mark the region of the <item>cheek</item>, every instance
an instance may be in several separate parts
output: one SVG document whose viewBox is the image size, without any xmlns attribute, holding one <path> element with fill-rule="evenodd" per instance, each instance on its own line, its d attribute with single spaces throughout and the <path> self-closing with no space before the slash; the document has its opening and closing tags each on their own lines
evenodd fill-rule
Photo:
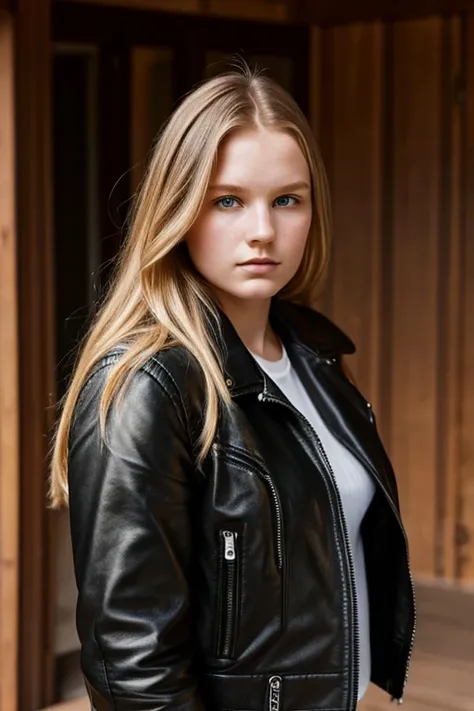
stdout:
<svg viewBox="0 0 474 711">
<path fill-rule="evenodd" d="M 296 219 L 292 220 L 291 224 L 287 224 L 285 231 L 287 238 L 283 240 L 284 247 L 287 257 L 294 260 L 300 260 L 303 254 L 307 242 L 311 224 L 311 214 L 301 214 Z"/>
<path fill-rule="evenodd" d="M 222 254 L 225 246 L 222 239 L 222 234 L 220 230 L 216 230 L 216 226 L 210 221 L 203 221 L 191 230 L 186 240 L 190 257 L 195 266 L 204 276 L 217 265 L 222 261 Z"/>
</svg>

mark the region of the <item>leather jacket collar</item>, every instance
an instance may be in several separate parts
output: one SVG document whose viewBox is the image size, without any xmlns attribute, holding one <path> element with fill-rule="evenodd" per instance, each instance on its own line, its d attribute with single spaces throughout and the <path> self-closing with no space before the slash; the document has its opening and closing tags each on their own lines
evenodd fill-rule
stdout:
<svg viewBox="0 0 474 711">
<path fill-rule="evenodd" d="M 326 358 L 338 358 L 342 355 L 354 353 L 355 349 L 353 342 L 336 326 L 320 313 L 309 308 L 282 301 L 275 300 L 272 305 L 270 317 L 273 326 L 286 346 L 297 343 L 313 352 L 316 356 Z M 221 330 L 223 339 L 224 367 L 227 385 L 233 397 L 261 391 L 264 383 L 263 376 L 255 361 L 242 342 L 229 319 L 221 312 Z"/>
</svg>

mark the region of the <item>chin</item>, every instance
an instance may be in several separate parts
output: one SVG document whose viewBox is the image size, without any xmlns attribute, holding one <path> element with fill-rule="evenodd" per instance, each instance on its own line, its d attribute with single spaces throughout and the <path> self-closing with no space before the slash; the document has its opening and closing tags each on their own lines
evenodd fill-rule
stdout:
<svg viewBox="0 0 474 711">
<path fill-rule="evenodd" d="M 279 285 L 271 284 L 255 284 L 247 285 L 248 288 L 236 290 L 235 297 L 243 300 L 252 301 L 267 300 L 273 298 L 283 287 Z"/>
</svg>

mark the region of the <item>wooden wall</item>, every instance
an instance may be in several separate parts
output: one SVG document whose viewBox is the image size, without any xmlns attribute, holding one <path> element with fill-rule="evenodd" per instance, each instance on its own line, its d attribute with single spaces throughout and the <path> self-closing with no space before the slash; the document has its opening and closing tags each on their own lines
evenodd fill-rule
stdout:
<svg viewBox="0 0 474 711">
<path fill-rule="evenodd" d="M 7 13 L 0 9 L 0 345 L 0 586 L 0 710 L 5 711 L 15 711 L 17 694 L 18 574 L 18 488 L 19 470 L 18 416 L 19 401 L 18 386 L 17 298 L 16 261 L 16 236 L 14 190 L 15 179 L 14 160 L 14 96 L 13 21 Z"/>
<path fill-rule="evenodd" d="M 474 19 L 436 17 L 385 25 L 374 23 L 313 31 L 314 93 L 312 110 L 332 189 L 334 216 L 334 255 L 324 308 L 357 341 L 358 353 L 351 364 L 360 386 L 375 406 L 380 429 L 397 471 L 404 515 L 411 544 L 413 568 L 417 575 L 474 582 L 474 338 L 471 324 L 474 301 L 474 192 Z"/>
<path fill-rule="evenodd" d="M 92 0 L 97 4 L 132 7 L 147 9 L 153 9 L 175 13 L 182 12 L 193 14 L 207 14 L 225 17 L 232 17 L 279 22 L 292 18 L 294 0 Z M 90 0 L 70 0 L 74 2 L 90 2 Z"/>
</svg>

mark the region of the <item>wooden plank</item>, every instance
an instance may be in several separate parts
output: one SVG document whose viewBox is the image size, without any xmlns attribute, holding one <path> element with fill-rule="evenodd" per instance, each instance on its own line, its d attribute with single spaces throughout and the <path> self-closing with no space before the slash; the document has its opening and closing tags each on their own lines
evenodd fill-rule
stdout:
<svg viewBox="0 0 474 711">
<path fill-rule="evenodd" d="M 131 53 L 131 74 L 130 78 L 131 88 L 130 144 L 131 160 L 131 193 L 136 190 L 143 176 L 154 138 L 162 123 L 172 111 L 174 101 L 173 88 L 173 71 L 174 59 L 173 50 L 166 47 L 133 47 Z"/>
<path fill-rule="evenodd" d="M 16 711 L 17 705 L 18 604 L 18 536 L 19 452 L 18 411 L 19 407 L 18 376 L 17 305 L 15 197 L 15 176 L 14 81 L 14 31 L 12 19 L 8 14 L 0 11 L 0 344 L 0 564 L 0 708 L 4 711 Z"/>
<path fill-rule="evenodd" d="M 324 95 L 323 84 L 323 33 L 319 27 L 311 26 L 309 34 L 309 119 L 312 130 L 321 151 L 323 140 L 323 118 L 324 114 L 323 107 L 323 99 Z M 326 276 L 326 282 L 321 285 L 321 292 L 319 297 L 316 301 L 313 306 L 317 309 L 323 312 L 327 311 L 326 297 L 328 293 L 327 280 Z"/>
<path fill-rule="evenodd" d="M 31 711 L 47 704 L 53 699 L 54 625 L 53 567 L 54 560 L 52 535 L 53 513 L 46 509 L 47 471 L 50 432 L 54 421 L 55 361 L 54 335 L 55 331 L 53 297 L 54 289 L 52 223 L 51 128 L 51 11 L 50 0 L 18 0 L 16 23 L 18 77 L 16 84 L 18 175 L 17 187 L 18 225 L 20 354 L 20 438 L 21 526 L 20 531 L 21 553 L 19 683 L 20 711 Z"/>
<path fill-rule="evenodd" d="M 284 0 L 93 0 L 96 4 L 162 11 L 181 13 L 202 14 L 209 14 L 217 16 L 281 22 L 288 20 L 288 3 Z M 90 0 L 68 0 L 72 2 L 90 2 Z"/>
<path fill-rule="evenodd" d="M 459 493 L 458 560 L 460 578 L 474 581 L 474 390 L 474 339 L 473 318 L 474 296 L 474 14 L 470 14 L 467 19 L 466 40 L 466 57 L 467 87 L 466 96 L 465 135 L 466 140 L 465 159 L 466 183 L 464 192 L 466 201 L 464 222 L 465 236 L 465 244 L 463 256 L 463 284 L 464 288 L 462 317 L 463 339 L 462 364 L 461 442 L 459 481 Z"/>
<path fill-rule="evenodd" d="M 92 0 L 96 4 L 107 5 L 117 7 L 131 7 L 141 9 L 155 10 L 173 12 L 196 13 L 200 12 L 200 4 L 201 0 Z M 85 3 L 89 4 L 90 0 L 69 0 L 70 2 Z"/>
<path fill-rule="evenodd" d="M 379 24 L 355 25 L 333 29 L 332 54 L 332 147 L 331 186 L 332 190 L 334 221 L 333 261 L 330 288 L 331 317 L 356 341 L 357 355 L 350 362 L 350 367 L 359 386 L 377 407 L 380 363 L 380 334 L 381 245 L 382 109 L 383 27 Z"/>
<path fill-rule="evenodd" d="M 459 16 L 446 21 L 446 58 L 444 76 L 444 123 L 442 145 L 444 154 L 443 187 L 441 192 L 442 236 L 439 283 L 439 316 L 440 320 L 439 337 L 439 383 L 440 387 L 438 452 L 439 514 L 442 525 L 438 530 L 438 575 L 450 579 L 456 578 L 459 573 L 456 542 L 458 517 L 458 488 L 460 457 L 460 418 L 462 358 L 461 318 L 462 310 L 462 241 L 461 218 L 462 102 L 456 93 L 461 73 L 461 21 Z"/>
<path fill-rule="evenodd" d="M 288 19 L 294 19 L 309 24 L 325 26 L 376 21 L 380 20 L 391 21 L 412 18 L 426 17 L 432 15 L 452 13 L 474 9 L 474 0 L 396 0 L 360 0 L 356 3 L 352 0 L 317 0 L 248 0 L 176 0 L 92 0 L 93 3 L 164 10 L 175 12 L 198 12 L 207 13 L 212 6 L 212 11 L 220 14 L 251 18 L 256 17 L 272 20 L 284 21 Z M 67 0 L 71 2 L 91 2 L 91 0 Z"/>
<path fill-rule="evenodd" d="M 437 501 L 436 472 L 437 404 L 438 286 L 440 226 L 439 222 L 441 111 L 442 19 L 398 23 L 394 30 L 393 194 L 392 299 L 393 317 L 391 339 L 391 453 L 398 476 L 405 521 L 411 543 L 413 568 L 418 574 L 434 575 Z"/>
<path fill-rule="evenodd" d="M 288 19 L 288 3 L 283 0 L 280 1 L 276 0 L 208 0 L 209 12 L 211 14 L 228 17 L 238 17 L 250 20 L 258 20 L 283 22 Z"/>
<path fill-rule="evenodd" d="M 310 54 L 309 61 L 309 95 L 310 99 L 309 118 L 313 132 L 318 142 L 320 141 L 322 113 L 321 109 L 322 95 L 322 34 L 320 28 L 314 26 L 310 28 L 309 53 Z"/>
</svg>

